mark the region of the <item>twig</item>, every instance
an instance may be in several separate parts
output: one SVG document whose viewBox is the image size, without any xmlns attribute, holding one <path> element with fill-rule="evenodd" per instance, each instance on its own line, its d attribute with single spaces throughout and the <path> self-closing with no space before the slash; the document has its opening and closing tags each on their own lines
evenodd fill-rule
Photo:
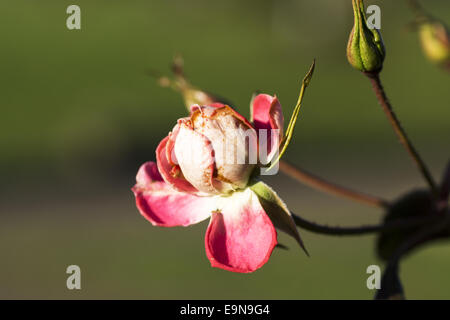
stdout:
<svg viewBox="0 0 450 320">
<path fill-rule="evenodd" d="M 389 203 L 386 200 L 349 189 L 345 187 L 329 182 L 317 176 L 287 162 L 283 160 L 280 163 L 280 168 L 284 173 L 293 178 L 313 188 L 324 192 L 356 201 L 371 206 L 385 208 L 389 207 Z"/>
<path fill-rule="evenodd" d="M 297 226 L 304 229 L 315 233 L 338 236 L 362 235 L 384 231 L 383 232 L 394 230 L 411 228 L 442 218 L 440 217 L 425 217 L 404 219 L 394 220 L 385 224 L 361 226 L 357 227 L 336 227 L 318 224 L 307 220 L 297 215 L 291 214 Z"/>
<path fill-rule="evenodd" d="M 378 73 L 366 73 L 372 84 L 373 89 L 380 104 L 383 109 L 400 141 L 416 164 L 425 179 L 429 185 L 434 195 L 438 195 L 438 189 L 436 184 L 426 165 L 420 156 L 418 152 L 414 147 L 408 137 L 399 120 L 393 110 L 392 106 L 389 101 L 384 90 Z"/>
</svg>

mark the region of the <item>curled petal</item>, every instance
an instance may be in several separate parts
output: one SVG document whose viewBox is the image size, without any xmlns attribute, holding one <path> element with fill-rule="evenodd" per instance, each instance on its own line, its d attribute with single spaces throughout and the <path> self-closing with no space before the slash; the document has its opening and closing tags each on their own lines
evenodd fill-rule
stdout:
<svg viewBox="0 0 450 320">
<path fill-rule="evenodd" d="M 280 142 L 281 142 L 283 135 L 284 117 L 282 111 L 281 104 L 276 96 L 272 96 L 265 94 L 258 94 L 253 100 L 252 109 L 251 111 L 252 115 L 252 119 L 254 127 L 258 130 L 263 129 L 267 130 L 268 136 L 267 135 L 268 154 L 272 154 L 275 148 L 278 148 Z M 272 143 L 272 136 L 269 130 L 278 130 L 277 142 Z M 265 131 L 261 131 L 260 134 Z"/>
<path fill-rule="evenodd" d="M 215 108 L 221 108 L 227 106 L 224 104 L 219 102 L 215 102 L 207 105 L 210 106 L 211 106 Z"/>
<path fill-rule="evenodd" d="M 273 250 L 277 243 L 277 235 L 274 226 L 259 202 L 258 198 L 254 192 L 248 188 L 243 191 L 235 192 L 229 197 L 221 197 L 218 201 L 216 210 L 212 213 L 212 218 L 208 227 L 205 239 L 206 254 L 212 266 L 224 269 L 229 271 L 246 273 L 255 271 L 267 262 Z"/>
<path fill-rule="evenodd" d="M 213 103 L 207 104 L 207 107 L 220 108 L 222 108 L 226 106 L 225 104 L 219 102 L 215 102 Z M 191 114 L 198 110 L 202 108 L 200 105 L 196 104 L 195 104 L 191 106 L 190 109 Z"/>
<path fill-rule="evenodd" d="M 177 124 L 170 133 L 169 133 L 167 142 L 165 148 L 166 157 L 168 162 L 173 166 L 179 165 L 178 164 L 174 150 L 175 141 L 179 131 L 179 124 Z M 185 121 L 184 120 L 184 119 L 180 119 L 179 122 Z"/>
<path fill-rule="evenodd" d="M 256 129 L 279 129 L 281 135 L 283 129 L 284 123 L 284 119 L 280 102 L 276 96 L 272 96 L 265 94 L 259 94 L 254 98 L 252 108 L 252 120 Z"/>
<path fill-rule="evenodd" d="M 210 141 L 202 134 L 194 131 L 187 123 L 180 123 L 180 127 L 175 144 L 175 154 L 184 177 L 197 189 L 202 192 L 213 194 L 218 193 L 218 192 L 213 185 L 214 161 L 214 152 Z"/>
<path fill-rule="evenodd" d="M 211 143 L 214 153 L 215 167 L 217 171 L 213 182 L 216 189 L 224 193 L 239 188 L 244 188 L 247 184 L 249 177 L 257 162 L 257 136 L 255 131 L 249 122 L 234 110 L 227 106 L 220 108 L 208 107 L 198 107 L 191 116 L 191 120 L 194 130 L 207 138 Z"/>
<path fill-rule="evenodd" d="M 157 169 L 157 165 L 153 162 L 146 162 L 140 168 L 136 177 L 137 183 L 132 189 L 136 199 L 136 204 L 141 214 L 154 225 L 166 227 L 181 226 L 186 226 L 200 222 L 209 217 L 213 206 L 211 197 L 201 197 L 191 194 L 176 191 L 167 184 L 163 180 Z"/>
<path fill-rule="evenodd" d="M 178 191 L 182 192 L 195 193 L 198 191 L 195 187 L 184 178 L 178 166 L 171 163 L 173 157 L 168 156 L 172 159 L 170 162 L 167 156 L 174 153 L 165 149 L 169 141 L 172 141 L 170 135 L 162 140 L 156 150 L 156 156 L 158 169 L 163 179 L 171 186 Z"/>
<path fill-rule="evenodd" d="M 147 162 L 142 165 L 138 171 L 136 178 L 136 187 L 149 188 L 150 188 L 157 185 L 154 183 L 164 182 L 164 181 L 161 175 L 158 170 L 157 165 L 153 162 Z"/>
</svg>

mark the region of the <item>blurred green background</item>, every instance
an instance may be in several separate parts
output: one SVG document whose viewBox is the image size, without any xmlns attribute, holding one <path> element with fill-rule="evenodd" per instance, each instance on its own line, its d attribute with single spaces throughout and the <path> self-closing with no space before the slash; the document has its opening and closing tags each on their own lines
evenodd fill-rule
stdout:
<svg viewBox="0 0 450 320">
<path fill-rule="evenodd" d="M 0 298 L 55 298 L 250 299 L 372 299 L 374 292 L 366 288 L 366 266 L 381 263 L 374 254 L 374 236 L 336 238 L 301 232 L 312 257 L 307 258 L 290 238 L 281 233 L 279 238 L 290 250 L 276 250 L 267 265 L 253 274 L 234 274 L 210 267 L 204 251 L 203 239 L 207 222 L 188 228 L 155 228 L 138 214 L 131 190 L 139 164 L 154 159 L 155 147 L 185 112 L 181 97 L 170 90 L 161 88 L 145 72 L 152 68 L 167 74 L 174 53 L 183 53 L 188 77 L 198 86 L 226 97 L 246 116 L 252 92 L 258 89 L 279 96 L 286 114 L 292 111 L 302 78 L 313 58 L 317 58 L 317 68 L 306 97 L 293 142 L 286 155 L 289 160 L 333 181 L 392 199 L 415 187 L 423 186 L 422 179 L 395 137 L 363 76 L 349 67 L 345 57 L 346 43 L 353 20 L 350 0 L 222 1 L 191 0 L 79 1 L 1 1 L 0 100 L 1 109 L 0 126 Z M 382 79 L 399 117 L 438 180 L 448 159 L 450 142 L 449 75 L 427 62 L 421 52 L 416 34 L 409 32 L 406 26 L 413 16 L 404 1 L 365 1 L 382 7 L 382 31 L 388 52 Z M 383 212 L 314 191 L 280 174 L 266 179 L 279 193 L 293 211 L 316 222 L 343 225 L 356 225 L 380 222 Z M 408 298 L 450 298 L 450 248 L 447 242 L 425 248 L 405 260 L 402 266 L 402 278 Z M 66 287 L 66 266 L 78 264 L 82 271 L 82 290 L 69 291 Z M 76 3 L 81 7 L 82 30 L 66 29 L 66 6 Z M 425 1 L 428 10 L 450 23 L 450 3 L 446 0 Z"/>
</svg>

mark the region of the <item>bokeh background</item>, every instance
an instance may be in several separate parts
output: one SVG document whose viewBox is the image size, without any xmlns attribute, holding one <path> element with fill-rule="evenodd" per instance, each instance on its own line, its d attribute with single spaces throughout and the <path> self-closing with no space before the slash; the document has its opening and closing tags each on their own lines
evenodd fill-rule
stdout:
<svg viewBox="0 0 450 320">
<path fill-rule="evenodd" d="M 257 89 L 279 96 L 286 114 L 291 112 L 296 100 L 301 80 L 313 58 L 317 58 L 317 68 L 304 102 L 294 141 L 286 155 L 289 160 L 333 181 L 393 200 L 413 187 L 424 187 L 422 179 L 395 137 L 372 93 L 368 82 L 346 63 L 345 48 L 353 20 L 350 0 L 220 1 L 195 0 L 73 1 L 1 1 L 0 54 L 0 298 L 46 298 L 245 299 L 372 299 L 374 292 L 366 288 L 367 265 L 383 263 L 374 255 L 374 236 L 336 238 L 301 232 L 312 257 L 307 258 L 290 238 L 280 233 L 279 238 L 290 250 L 275 250 L 268 264 L 254 274 L 234 274 L 210 267 L 204 251 L 203 239 L 208 221 L 189 228 L 155 228 L 138 214 L 131 191 L 136 171 L 142 162 L 154 159 L 155 147 L 185 111 L 181 97 L 168 89 L 160 88 L 146 72 L 151 68 L 168 74 L 173 54 L 180 53 L 184 56 L 188 77 L 198 86 L 228 98 L 246 116 L 251 95 Z M 382 79 L 399 117 L 438 180 L 448 160 L 450 142 L 449 75 L 427 62 L 421 52 L 416 34 L 408 31 L 406 26 L 414 17 L 404 1 L 368 1 L 382 8 L 382 31 L 388 52 Z M 281 174 L 266 179 L 279 193 L 293 211 L 316 222 L 346 226 L 379 222 L 383 215 L 380 211 L 311 190 Z M 402 266 L 402 278 L 408 298 L 450 298 L 450 247 L 447 242 L 427 247 L 406 259 Z M 70 291 L 66 289 L 66 266 L 78 264 L 82 271 L 82 289 Z M 77 3 L 81 8 L 82 30 L 66 29 L 66 7 Z M 424 1 L 428 10 L 450 23 L 450 3 L 446 0 Z"/>
</svg>

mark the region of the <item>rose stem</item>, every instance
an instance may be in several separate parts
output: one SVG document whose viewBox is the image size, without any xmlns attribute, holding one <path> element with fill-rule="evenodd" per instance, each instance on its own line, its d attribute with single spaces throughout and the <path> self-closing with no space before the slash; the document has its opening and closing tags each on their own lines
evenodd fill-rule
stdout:
<svg viewBox="0 0 450 320">
<path fill-rule="evenodd" d="M 428 169 L 426 165 L 415 148 L 414 147 L 408 137 L 399 120 L 393 110 L 392 106 L 389 101 L 387 97 L 383 87 L 378 73 L 366 73 L 372 84 L 373 89 L 380 104 L 383 109 L 400 141 L 407 151 L 418 167 L 423 176 L 429 185 L 432 191 L 435 195 L 439 192 L 435 182 Z"/>
<path fill-rule="evenodd" d="M 289 176 L 315 189 L 338 196 L 350 199 L 371 206 L 385 208 L 389 207 L 389 203 L 385 200 L 379 198 L 355 191 L 349 189 L 327 181 L 287 162 L 282 159 L 279 164 L 282 171 Z"/>
<path fill-rule="evenodd" d="M 307 220 L 297 215 L 291 214 L 296 225 L 301 228 L 315 233 L 338 236 L 342 236 L 361 235 L 373 233 L 390 231 L 400 229 L 405 229 L 417 226 L 422 226 L 428 222 L 436 220 L 441 217 L 421 217 L 405 219 L 394 220 L 387 223 L 376 225 L 372 225 L 353 227 L 336 227 L 318 224 Z"/>
</svg>

